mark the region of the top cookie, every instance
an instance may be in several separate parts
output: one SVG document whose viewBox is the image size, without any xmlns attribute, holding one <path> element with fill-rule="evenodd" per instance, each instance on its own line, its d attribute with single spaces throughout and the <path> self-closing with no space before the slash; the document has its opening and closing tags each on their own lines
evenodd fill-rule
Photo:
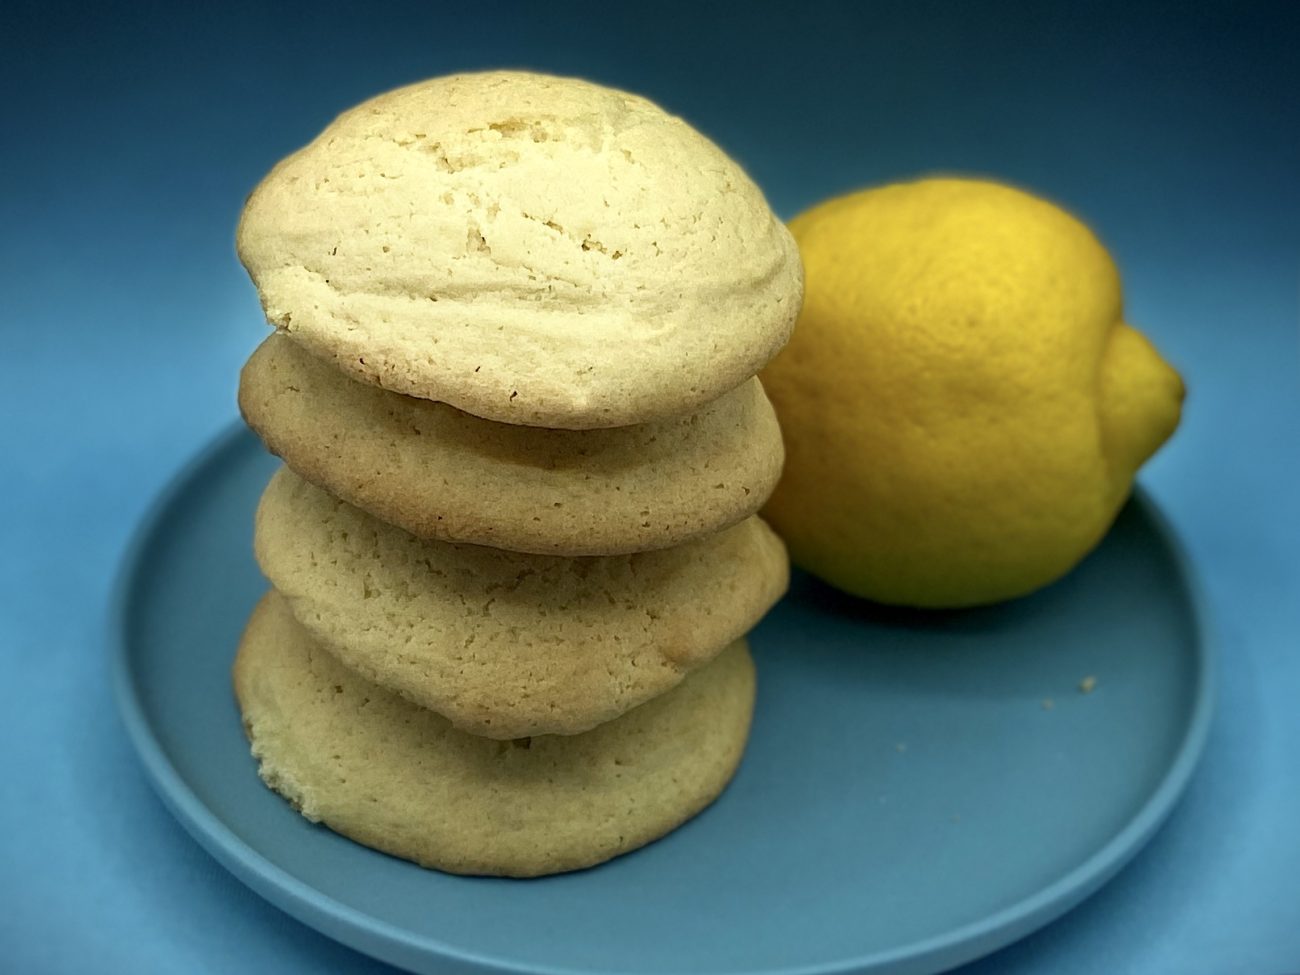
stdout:
<svg viewBox="0 0 1300 975">
<path fill-rule="evenodd" d="M 250 196 L 239 225 L 238 248 L 270 323 L 359 378 L 401 393 L 447 402 L 469 413 L 507 423 L 577 429 L 628 425 L 690 411 L 753 376 L 787 341 L 802 298 L 802 271 L 793 239 L 741 168 L 690 126 L 642 98 L 581 81 L 519 72 L 492 72 L 435 79 L 383 94 L 341 115 L 311 143 L 278 164 Z"/>
</svg>

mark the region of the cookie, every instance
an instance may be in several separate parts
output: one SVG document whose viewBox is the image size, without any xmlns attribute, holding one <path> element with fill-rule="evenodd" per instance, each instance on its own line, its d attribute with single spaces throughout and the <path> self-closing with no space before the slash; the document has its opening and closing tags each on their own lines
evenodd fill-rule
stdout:
<svg viewBox="0 0 1300 975">
<path fill-rule="evenodd" d="M 755 687 L 754 667 L 743 639 L 670 692 L 586 734 L 500 741 L 457 732 L 445 719 L 367 682 L 312 642 L 277 595 L 269 593 L 256 608 L 244 634 L 234 667 L 234 687 L 261 778 L 308 818 L 368 846 L 437 869 L 457 873 L 527 877 L 585 868 L 653 841 L 699 812 L 722 792 L 741 759 L 751 719 Z"/>
<path fill-rule="evenodd" d="M 444 404 L 396 394 L 349 378 L 279 334 L 271 335 L 252 356 L 241 373 L 239 403 L 246 421 L 290 468 L 344 500 L 419 536 L 542 554 L 608 555 L 668 547 L 723 529 L 756 512 L 775 488 L 785 454 L 775 414 L 756 378 L 685 417 L 611 430 L 570 431 L 514 426 L 483 420 Z"/>
<path fill-rule="evenodd" d="M 247 200 L 237 234 L 238 253 L 254 282 L 269 322 L 345 372 L 397 392 L 445 402 L 469 413 L 505 423 L 576 429 L 632 425 L 693 410 L 751 378 L 785 344 L 803 296 L 797 245 L 743 170 L 705 137 L 645 99 L 583 81 L 522 72 L 485 72 L 432 79 L 380 95 L 340 115 L 316 139 L 275 166 Z"/>
<path fill-rule="evenodd" d="M 363 677 L 445 717 L 460 730 L 497 739 L 585 732 L 669 690 L 753 627 L 788 586 L 788 566 L 784 545 L 757 516 L 716 535 L 675 548 L 620 556 L 572 559 L 421 540 L 336 499 L 283 468 L 268 484 L 256 516 L 255 552 L 264 572 L 310 635 Z"/>
</svg>

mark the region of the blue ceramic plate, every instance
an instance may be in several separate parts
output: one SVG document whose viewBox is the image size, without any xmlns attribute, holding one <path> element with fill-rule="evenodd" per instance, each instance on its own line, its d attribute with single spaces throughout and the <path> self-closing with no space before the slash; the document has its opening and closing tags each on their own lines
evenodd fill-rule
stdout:
<svg viewBox="0 0 1300 975">
<path fill-rule="evenodd" d="M 302 921 L 355 948 L 419 972 L 666 973 L 936 972 L 988 952 L 1046 923 L 1104 883 L 1152 834 L 1183 790 L 1202 746 L 1212 705 L 1205 635 L 1185 561 L 1151 502 L 1138 494 L 1099 549 L 1065 580 L 1025 600 L 985 610 L 930 614 L 886 610 L 851 600 L 804 576 L 752 636 L 760 687 L 752 739 L 738 776 L 716 805 L 660 842 L 592 870 L 533 881 L 461 878 L 430 872 L 364 848 L 304 820 L 259 783 L 227 677 L 244 619 L 265 587 L 249 552 L 254 504 L 275 463 L 242 428 L 223 437 L 180 476 L 143 527 L 123 572 L 113 625 L 117 693 L 126 725 L 163 800 L 195 838 L 248 885 Z"/>
</svg>

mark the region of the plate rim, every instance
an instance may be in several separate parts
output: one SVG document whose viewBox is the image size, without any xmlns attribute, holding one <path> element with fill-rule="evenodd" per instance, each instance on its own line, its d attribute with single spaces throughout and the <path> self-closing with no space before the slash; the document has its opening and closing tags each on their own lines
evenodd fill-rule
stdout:
<svg viewBox="0 0 1300 975">
<path fill-rule="evenodd" d="M 478 975 L 593 975 L 589 969 L 518 963 L 486 955 L 417 934 L 341 902 L 296 877 L 255 850 L 198 798 L 163 750 L 146 715 L 133 674 L 129 620 L 134 584 L 152 539 L 198 473 L 255 436 L 237 419 L 190 456 L 163 484 L 132 531 L 120 557 L 110 591 L 106 619 L 110 680 L 119 718 L 156 794 L 185 830 L 209 854 L 263 899 L 330 939 L 404 969 L 421 958 L 453 963 Z M 969 962 L 1008 945 L 1058 918 L 1103 886 L 1143 848 L 1168 817 L 1186 789 L 1202 755 L 1214 719 L 1216 642 L 1203 585 L 1173 524 L 1141 483 L 1135 483 L 1130 496 L 1154 522 L 1176 565 L 1186 593 L 1194 633 L 1195 691 L 1189 719 L 1176 751 L 1158 784 L 1124 826 L 1079 865 L 1029 896 L 977 921 L 883 952 L 804 966 L 760 969 L 755 975 L 861 975 L 891 971 L 932 972 Z"/>
</svg>

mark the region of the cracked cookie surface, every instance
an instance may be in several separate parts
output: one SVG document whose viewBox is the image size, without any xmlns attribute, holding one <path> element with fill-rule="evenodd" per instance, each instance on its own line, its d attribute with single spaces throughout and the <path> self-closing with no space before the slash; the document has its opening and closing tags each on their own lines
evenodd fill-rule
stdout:
<svg viewBox="0 0 1300 975">
<path fill-rule="evenodd" d="M 507 423 L 577 429 L 628 425 L 689 412 L 755 375 L 788 339 L 802 300 L 802 272 L 795 243 L 741 168 L 698 132 L 645 99 L 582 81 L 520 72 L 490 72 L 439 78 L 380 95 L 341 115 L 307 146 L 280 162 L 249 197 L 238 230 L 238 248 L 270 323 L 347 373 L 397 392 L 448 403 L 471 414 Z"/>
</svg>

